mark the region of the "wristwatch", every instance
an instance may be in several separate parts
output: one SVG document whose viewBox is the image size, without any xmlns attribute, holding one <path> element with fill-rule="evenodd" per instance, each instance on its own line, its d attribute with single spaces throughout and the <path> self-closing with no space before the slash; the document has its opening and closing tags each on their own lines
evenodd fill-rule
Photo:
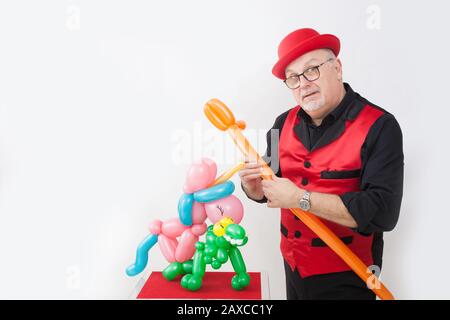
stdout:
<svg viewBox="0 0 450 320">
<path fill-rule="evenodd" d="M 299 203 L 300 209 L 302 209 L 304 211 L 309 211 L 311 207 L 310 198 L 311 192 L 305 190 L 305 192 L 302 198 Z"/>
</svg>

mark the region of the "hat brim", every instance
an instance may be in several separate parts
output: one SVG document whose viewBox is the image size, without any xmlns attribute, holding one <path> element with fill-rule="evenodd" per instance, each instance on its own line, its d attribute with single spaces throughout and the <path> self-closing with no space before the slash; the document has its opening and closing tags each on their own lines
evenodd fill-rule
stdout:
<svg viewBox="0 0 450 320">
<path fill-rule="evenodd" d="M 304 54 L 311 51 L 319 49 L 331 49 L 337 57 L 340 51 L 340 43 L 339 39 L 335 36 L 330 34 L 323 34 L 311 38 L 301 43 L 293 49 L 287 54 L 279 59 L 272 69 L 272 73 L 278 78 L 284 80 L 286 79 L 285 70 L 288 65 L 293 61 Z"/>
</svg>

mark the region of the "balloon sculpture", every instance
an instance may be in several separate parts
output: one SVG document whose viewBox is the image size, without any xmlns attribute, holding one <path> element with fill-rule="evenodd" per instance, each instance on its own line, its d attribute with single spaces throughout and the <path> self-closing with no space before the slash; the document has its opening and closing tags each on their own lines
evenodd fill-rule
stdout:
<svg viewBox="0 0 450 320">
<path fill-rule="evenodd" d="M 242 246 L 246 244 L 248 239 L 244 228 L 238 224 L 234 223 L 232 219 L 225 217 L 213 226 L 209 226 L 206 236 L 206 244 L 203 242 L 197 242 L 193 261 L 188 261 L 184 266 L 175 262 L 170 265 L 163 271 L 163 275 L 169 280 L 182 273 L 187 273 L 182 279 L 181 284 L 184 288 L 194 291 L 200 289 L 207 264 L 211 264 L 214 269 L 219 269 L 229 258 L 236 273 L 233 277 L 231 284 L 233 289 L 240 290 L 249 285 L 250 281 L 250 276 L 246 271 L 246 267 L 238 246 Z"/>
<path fill-rule="evenodd" d="M 191 290 L 198 290 L 201 286 L 206 264 L 211 264 L 214 269 L 220 268 L 229 258 L 236 273 L 232 280 L 232 287 L 237 290 L 245 288 L 249 283 L 250 279 L 240 252 L 237 247 L 244 245 L 248 240 L 244 228 L 239 225 L 243 217 L 243 206 L 239 199 L 232 194 L 235 189 L 234 183 L 227 180 L 244 166 L 240 163 L 216 179 L 217 167 L 214 161 L 203 157 L 199 162 L 192 164 L 189 169 L 183 193 L 178 204 L 178 217 L 169 219 L 165 221 L 155 220 L 150 225 L 150 234 L 137 247 L 135 263 L 129 266 L 126 270 L 127 275 L 134 276 L 142 272 L 148 263 L 148 252 L 158 242 L 162 254 L 170 264 L 163 272 L 163 276 L 168 280 L 173 280 L 176 276 L 185 274 L 181 283 L 184 288 Z M 206 244 L 197 240 L 207 231 L 206 221 L 208 218 L 214 225 L 209 226 L 206 238 Z"/>
<path fill-rule="evenodd" d="M 298 208 L 290 208 L 291 212 L 296 216 L 330 247 L 363 281 L 367 283 L 374 278 L 376 285 L 371 288 L 380 299 L 392 300 L 394 297 L 390 292 L 367 267 L 358 256 L 357 256 L 316 216 L 308 212 L 303 211 Z M 220 130 L 228 132 L 239 150 L 247 157 L 262 164 L 264 169 L 260 176 L 264 179 L 272 179 L 274 174 L 272 170 L 251 145 L 242 133 L 242 131 L 245 127 L 244 121 L 236 121 L 232 112 L 223 102 L 217 99 L 211 99 L 204 105 L 204 112 L 206 116 L 214 126 Z"/>
</svg>

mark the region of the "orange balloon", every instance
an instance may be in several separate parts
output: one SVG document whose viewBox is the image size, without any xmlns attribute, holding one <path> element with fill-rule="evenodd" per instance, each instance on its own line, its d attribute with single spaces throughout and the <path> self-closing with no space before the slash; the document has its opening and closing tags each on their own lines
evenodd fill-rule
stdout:
<svg viewBox="0 0 450 320">
<path fill-rule="evenodd" d="M 235 174 L 243 168 L 245 164 L 241 162 L 231 168 L 226 172 L 221 175 L 217 178 L 215 180 L 212 184 L 211 186 L 212 186 L 226 182 L 228 180 Z"/>
<path fill-rule="evenodd" d="M 242 130 L 244 130 L 246 127 L 246 123 L 244 121 L 240 120 L 238 120 L 237 122 L 236 120 L 236 125 Z"/>
<path fill-rule="evenodd" d="M 303 211 L 298 208 L 290 208 L 291 212 L 295 215 L 307 226 L 343 260 L 365 283 L 369 283 L 370 279 L 375 279 L 375 285 L 371 289 L 381 300 L 394 300 L 393 296 L 389 291 L 368 268 L 360 258 L 355 254 L 316 216 L 308 212 Z M 234 116 L 229 108 L 224 103 L 217 99 L 211 99 L 206 104 L 204 108 L 205 116 L 218 128 L 229 133 L 238 149 L 248 158 L 255 160 L 263 165 L 263 170 L 260 176 L 264 179 L 272 179 L 274 174 L 272 170 L 252 146 L 241 132 L 241 127 L 235 121 Z"/>
<path fill-rule="evenodd" d="M 231 111 L 224 103 L 217 99 L 212 99 L 208 101 L 204 107 L 204 112 L 206 116 L 214 126 L 223 131 L 225 131 L 231 126 L 235 124 L 235 119 L 233 114 Z"/>
</svg>

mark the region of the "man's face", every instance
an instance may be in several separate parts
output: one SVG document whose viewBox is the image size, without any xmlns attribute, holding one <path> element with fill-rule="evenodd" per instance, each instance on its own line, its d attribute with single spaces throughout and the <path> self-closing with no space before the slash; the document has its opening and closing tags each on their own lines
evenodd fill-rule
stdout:
<svg viewBox="0 0 450 320">
<path fill-rule="evenodd" d="M 300 79 L 300 87 L 292 90 L 296 102 L 314 119 L 322 119 L 336 107 L 342 97 L 342 68 L 341 63 L 338 58 L 327 62 L 326 61 L 333 57 L 328 50 L 320 49 L 306 53 L 289 64 L 286 69 L 286 77 L 303 73 L 306 69 L 325 63 L 319 67 L 320 77 L 316 80 L 311 82 L 306 80 L 303 76 Z"/>
</svg>

